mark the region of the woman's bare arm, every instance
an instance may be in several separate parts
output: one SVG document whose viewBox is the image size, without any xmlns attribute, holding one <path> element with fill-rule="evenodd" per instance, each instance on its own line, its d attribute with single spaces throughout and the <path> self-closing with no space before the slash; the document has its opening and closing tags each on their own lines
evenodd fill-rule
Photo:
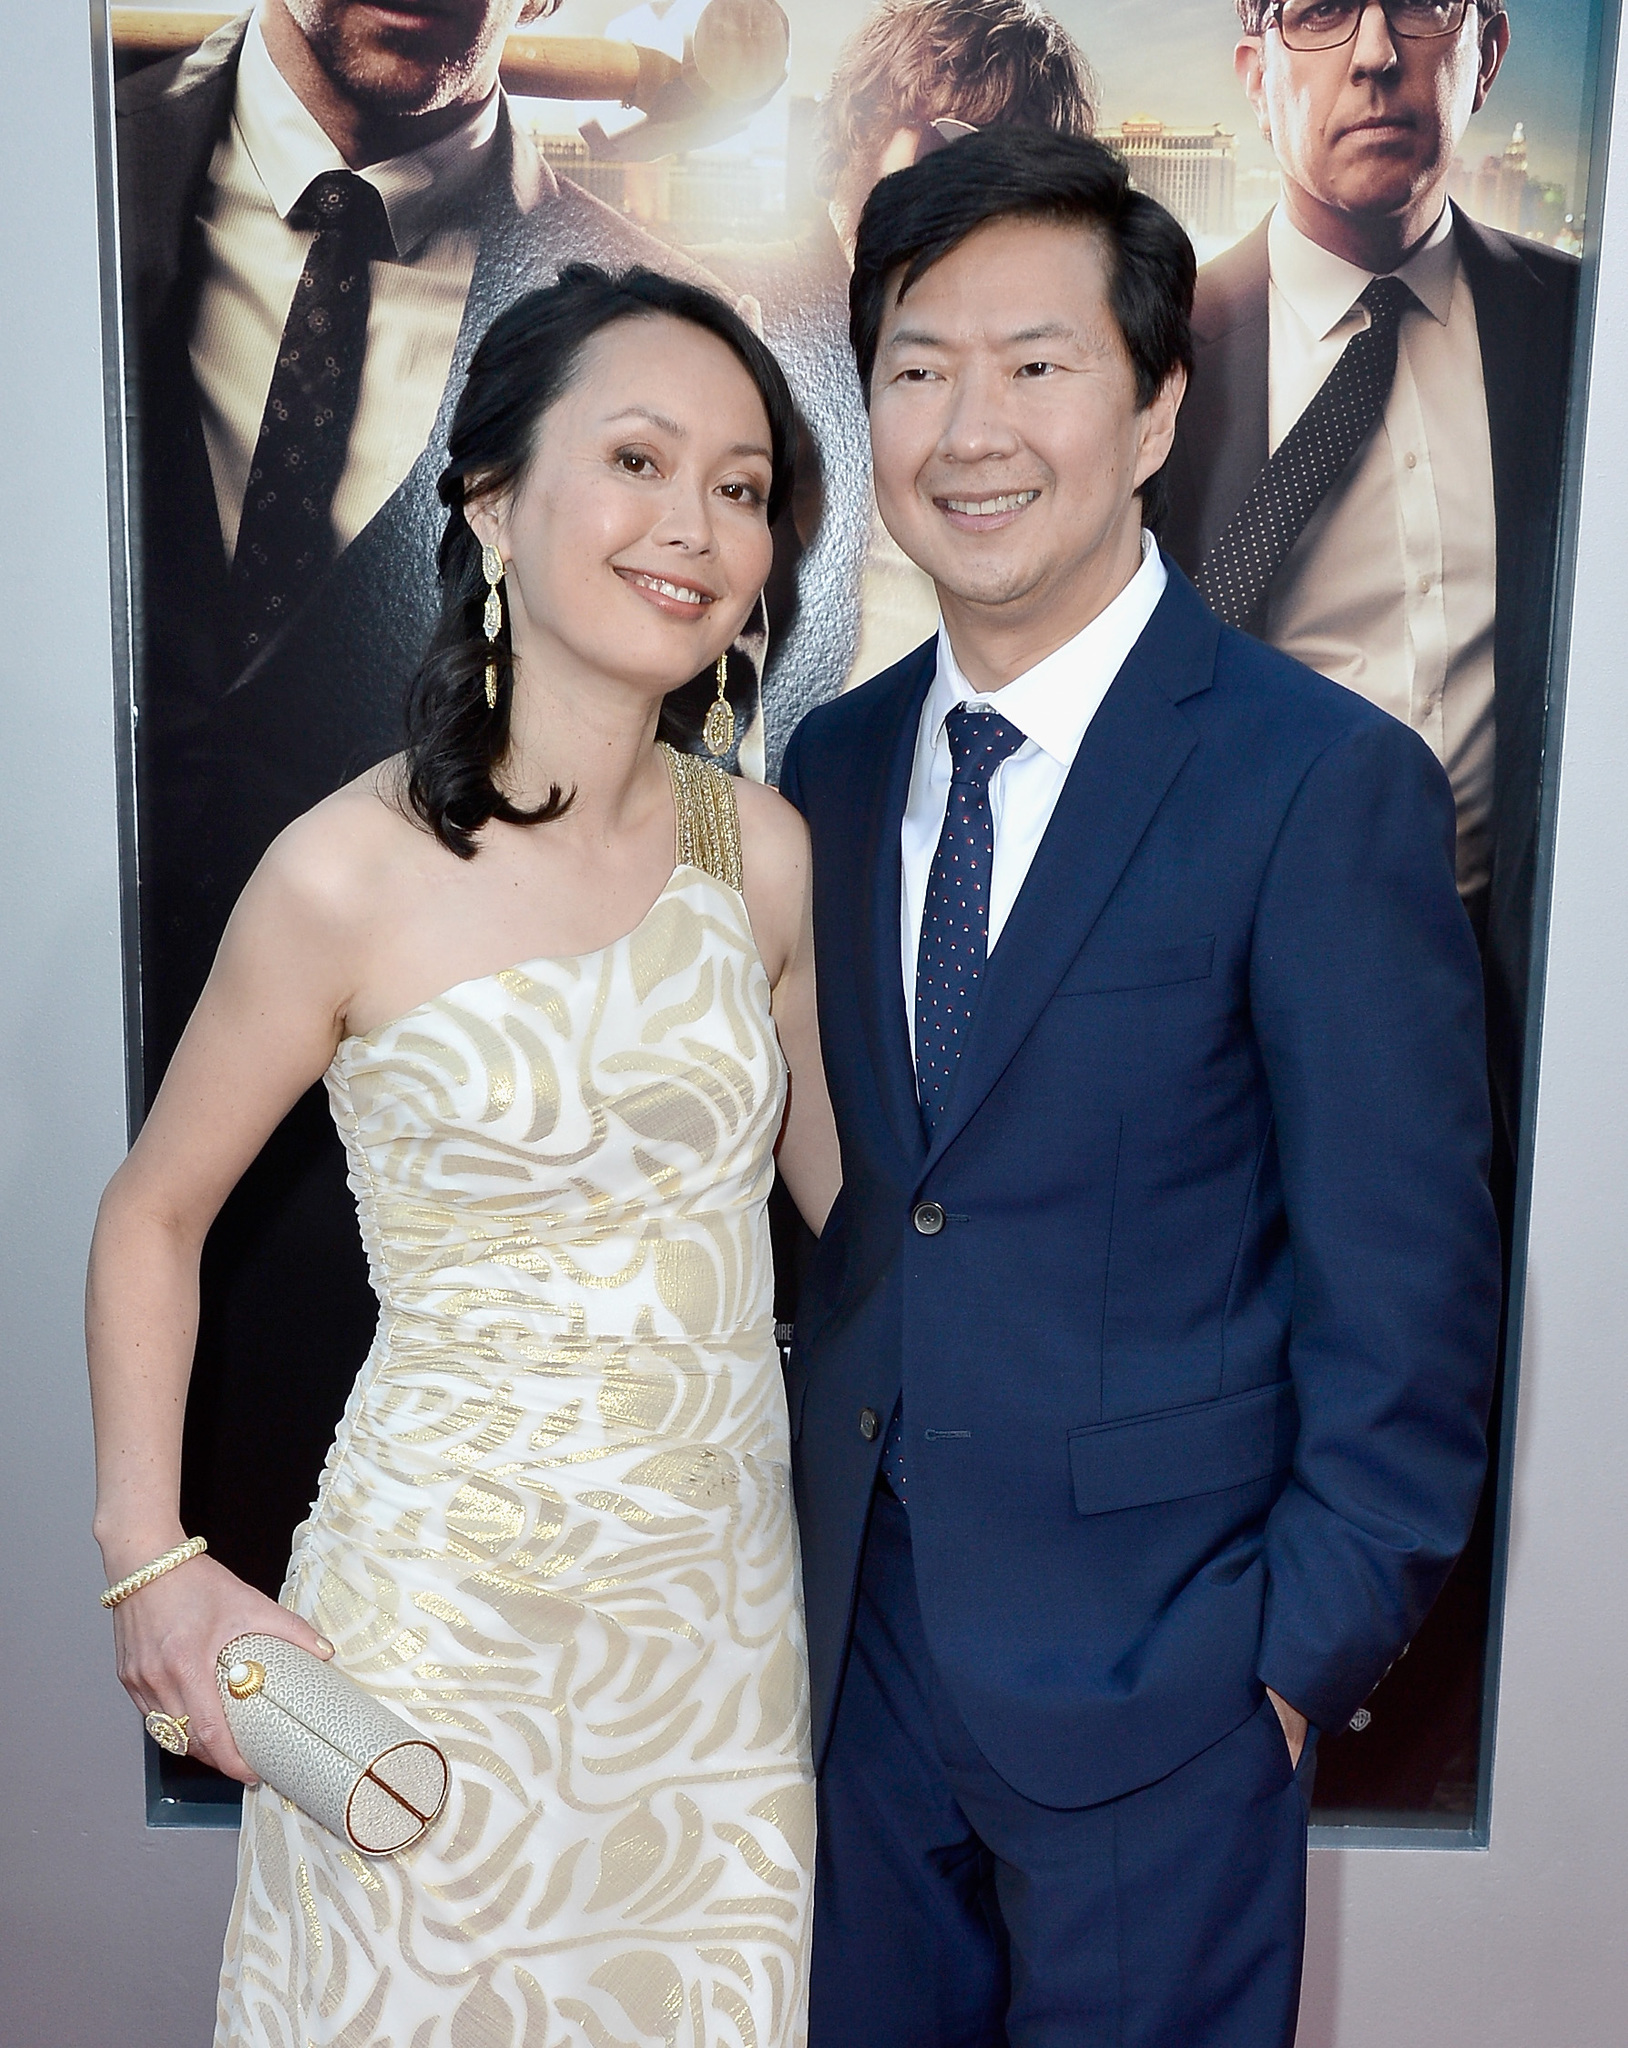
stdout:
<svg viewBox="0 0 1628 2048">
<path fill-rule="evenodd" d="M 772 984 L 772 1011 L 790 1074 L 788 1107 L 777 1152 L 779 1169 L 806 1224 L 819 1235 L 842 1182 L 840 1155 L 820 1051 L 815 988 L 810 845 L 807 828 L 799 814 L 777 794 L 748 785 L 743 790 L 743 870 L 749 905 Z"/>
<path fill-rule="evenodd" d="M 209 980 L 136 1144 L 103 1196 L 92 1248 L 87 1293 L 87 1341 L 96 1442 L 97 1498 L 94 1528 L 111 1581 L 180 1543 L 179 1496 L 182 1426 L 198 1317 L 198 1267 L 204 1236 L 225 1198 L 285 1113 L 328 1065 L 337 1043 L 355 969 L 355 913 L 347 899 L 342 858 L 331 873 L 324 863 L 342 847 L 320 818 L 298 823 L 268 855 L 233 914 Z M 254 1628 L 317 1649 L 320 1640 L 308 1626 L 204 1556 L 179 1567 L 126 1600 L 113 1613 L 120 1677 L 141 1709 L 189 1715 L 193 1752 L 234 1776 L 249 1779 L 225 1730 L 213 1677 L 214 1652 L 233 1635 Z"/>
</svg>

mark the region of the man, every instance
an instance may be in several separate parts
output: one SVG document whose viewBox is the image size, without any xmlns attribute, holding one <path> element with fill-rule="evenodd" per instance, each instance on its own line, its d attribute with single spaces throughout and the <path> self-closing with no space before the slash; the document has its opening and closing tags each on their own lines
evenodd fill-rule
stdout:
<svg viewBox="0 0 1628 2048">
<path fill-rule="evenodd" d="M 1096 87 L 1088 60 L 1060 23 L 1032 0 L 882 0 L 844 45 L 819 108 L 820 138 L 816 182 L 827 208 L 793 244 L 700 249 L 700 260 L 761 306 L 765 333 L 785 367 L 806 426 L 792 519 L 781 522 L 767 606 L 773 629 L 765 682 L 764 756 L 772 779 L 797 722 L 814 704 L 877 672 L 917 642 L 934 617 L 930 587 L 874 521 L 867 430 L 846 336 L 847 296 L 854 234 L 865 199 L 880 176 L 914 161 L 960 129 L 1010 125 L 1089 135 L 1094 124 Z"/>
<path fill-rule="evenodd" d="M 1577 267 L 1573 258 L 1475 224 L 1448 202 L 1447 187 L 1469 118 L 1485 103 L 1509 45 L 1504 0 L 1239 0 L 1238 74 L 1283 173 L 1282 202 L 1260 229 L 1200 274 L 1194 320 L 1196 365 L 1171 464 L 1170 549 L 1227 617 L 1379 704 L 1420 732 L 1449 772 L 1458 802 L 1458 885 L 1482 939 L 1503 1179 L 1518 1131 L 1551 612 Z"/>
<path fill-rule="evenodd" d="M 144 1057 L 150 1096 L 197 996 L 229 909 L 267 844 L 291 818 L 400 743 L 402 694 L 436 611 L 435 553 L 446 515 L 435 493 L 447 427 L 471 352 L 496 313 L 572 259 L 697 270 L 578 188 L 556 181 L 511 117 L 496 74 L 505 35 L 549 10 L 552 0 L 444 0 L 420 10 L 341 0 L 266 0 L 187 56 L 135 74 L 119 88 L 118 153 L 139 571 L 136 617 Z M 279 1132 L 211 1235 L 191 1426 L 188 1507 L 239 1571 L 274 1588 L 374 1317 L 339 1148 L 317 1090 Z M 313 338 L 322 351 L 319 378 L 305 381 Z"/>
<path fill-rule="evenodd" d="M 803 1296 L 790 1388 L 821 1788 L 810 2048 L 1078 2047 L 1271 2048 L 1293 2037 L 1301 1947 L 1311 1732 L 1341 1723 L 1410 1636 L 1466 1534 L 1480 1479 L 1499 1294 L 1478 964 L 1453 879 L 1451 789 L 1416 734 L 1216 619 L 1141 533 L 1185 384 L 1193 257 L 1179 228 L 1096 143 L 1005 131 L 963 140 L 877 185 L 857 237 L 852 323 L 883 518 L 938 588 L 938 640 L 803 722 L 782 782 L 812 827 L 822 1037 L 846 1178 Z"/>
</svg>

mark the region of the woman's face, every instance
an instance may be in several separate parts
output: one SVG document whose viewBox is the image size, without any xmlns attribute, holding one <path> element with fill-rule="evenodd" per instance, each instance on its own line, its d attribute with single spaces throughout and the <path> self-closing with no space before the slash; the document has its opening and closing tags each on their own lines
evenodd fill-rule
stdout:
<svg viewBox="0 0 1628 2048">
<path fill-rule="evenodd" d="M 512 639 L 522 669 L 578 667 L 642 683 L 662 695 L 712 664 L 740 630 L 769 573 L 772 546 L 766 508 L 772 473 L 769 422 L 754 382 L 726 343 L 686 321 L 660 315 L 619 321 L 589 342 L 575 381 L 542 418 L 534 454 L 507 501 L 471 512 L 478 537 L 494 538 L 506 562 Z"/>
</svg>

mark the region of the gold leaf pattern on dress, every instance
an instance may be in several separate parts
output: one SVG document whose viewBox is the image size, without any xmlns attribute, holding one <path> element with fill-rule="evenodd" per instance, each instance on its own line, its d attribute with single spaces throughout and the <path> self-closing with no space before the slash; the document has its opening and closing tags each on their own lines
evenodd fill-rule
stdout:
<svg viewBox="0 0 1628 2048">
<path fill-rule="evenodd" d="M 734 2023 L 744 2048 L 757 2048 L 758 2035 L 752 2012 L 747 2000 L 729 1985 L 719 1983 L 714 1986 L 713 1995 L 714 2008 L 725 2013 Z"/>
<path fill-rule="evenodd" d="M 663 1241 L 656 1249 L 656 1279 L 662 1302 L 684 1329 L 691 1334 L 701 1335 L 716 1318 L 721 1293 L 708 1249 L 692 1240 Z"/>
<path fill-rule="evenodd" d="M 516 2028 L 514 2018 L 508 2008 L 487 1983 L 479 1981 L 469 1992 L 454 2012 L 449 2029 L 450 2048 L 516 2048 Z"/>
<path fill-rule="evenodd" d="M 593 1974 L 592 1983 L 614 1997 L 637 2028 L 646 2035 L 658 2035 L 669 2047 L 675 2040 L 685 2005 L 683 1980 L 671 1961 L 657 1950 L 645 1949 L 612 1959 Z"/>
<path fill-rule="evenodd" d="M 336 1641 L 341 1667 L 444 1745 L 454 1782 L 446 1813 L 410 1852 L 363 1860 L 261 1787 L 247 1795 L 216 2048 L 796 2048 L 802 2041 L 814 1815 L 784 1396 L 773 1332 L 765 1201 L 786 1085 L 763 974 L 740 897 L 697 867 L 681 866 L 634 935 L 581 961 L 531 961 L 457 989 L 340 1050 L 327 1078 L 382 1315 L 293 1555 L 284 1600 Z"/>
<path fill-rule="evenodd" d="M 694 907 L 677 894 L 665 894 L 627 942 L 634 994 L 641 1008 L 655 989 L 693 965 L 700 956 L 705 934 L 704 926 Z"/>
<path fill-rule="evenodd" d="M 645 1805 L 615 1822 L 602 1839 L 599 1855 L 599 1881 L 588 1903 L 590 1911 L 622 1903 L 657 1871 L 667 1850 L 665 1829 Z"/>
</svg>

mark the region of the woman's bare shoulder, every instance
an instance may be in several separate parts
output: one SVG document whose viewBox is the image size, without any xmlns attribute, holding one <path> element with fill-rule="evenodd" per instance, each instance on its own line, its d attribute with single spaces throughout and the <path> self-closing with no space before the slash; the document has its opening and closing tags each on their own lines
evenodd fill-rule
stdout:
<svg viewBox="0 0 1628 2048">
<path fill-rule="evenodd" d="M 806 824 L 795 808 L 773 788 L 742 778 L 735 778 L 734 787 L 742 837 L 743 871 L 750 881 L 754 867 L 769 869 L 800 890 L 808 858 L 809 839 Z"/>
</svg>

